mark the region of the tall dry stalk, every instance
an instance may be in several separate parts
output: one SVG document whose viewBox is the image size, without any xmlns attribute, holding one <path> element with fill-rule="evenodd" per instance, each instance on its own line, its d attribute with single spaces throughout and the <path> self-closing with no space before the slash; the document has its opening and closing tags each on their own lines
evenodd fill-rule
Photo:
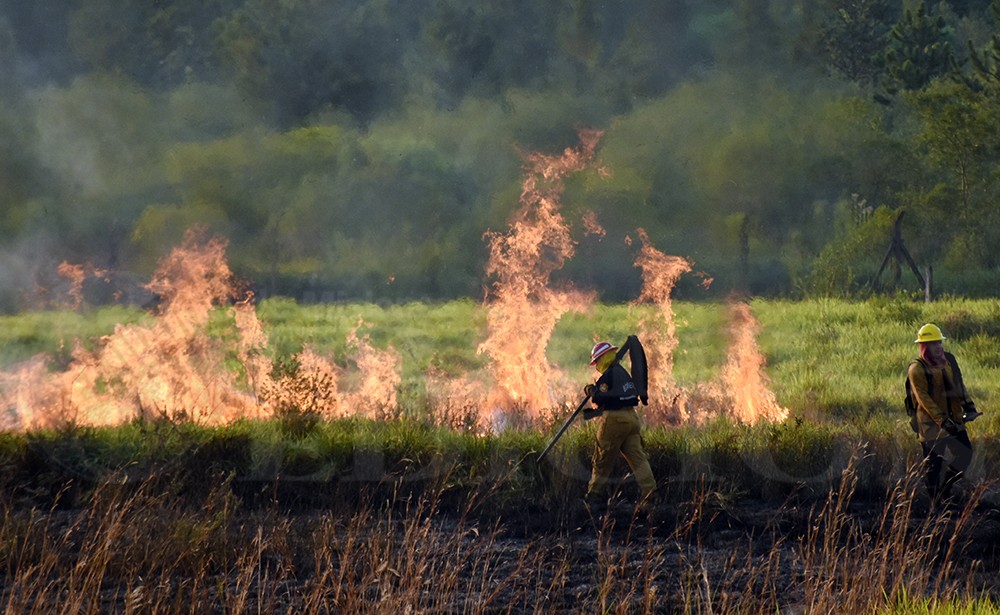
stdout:
<svg viewBox="0 0 1000 615">
<path fill-rule="evenodd" d="M 960 510 L 931 510 L 925 514 L 915 514 L 922 477 L 921 467 L 915 465 L 890 489 L 880 515 L 872 523 L 864 523 L 856 511 L 849 509 L 857 482 L 855 458 L 842 473 L 839 489 L 831 492 L 823 507 L 813 520 L 800 548 L 803 577 L 803 601 L 808 612 L 869 612 L 899 602 L 902 598 L 926 596 L 947 601 L 964 597 L 961 590 L 970 584 L 976 564 L 962 571 L 955 566 L 973 523 L 973 513 L 983 497 L 986 487 L 980 484 L 971 491 Z"/>
<path fill-rule="evenodd" d="M 379 485 L 364 490 L 359 503 L 337 509 L 288 512 L 275 507 L 251 508 L 241 505 L 224 481 L 196 501 L 153 479 L 136 483 L 118 478 L 99 485 L 80 510 L 20 510 L 8 501 L 0 501 L 0 609 L 7 613 L 318 613 L 612 613 L 771 614 L 791 608 L 807 612 L 874 612 L 908 598 L 968 600 L 972 578 L 963 549 L 983 488 L 974 490 L 965 509 L 924 517 L 914 514 L 920 489 L 916 469 L 893 485 L 881 506 L 855 501 L 855 459 L 817 511 L 762 508 L 763 523 L 740 519 L 750 504 L 739 505 L 707 480 L 697 484 L 677 507 L 661 505 L 653 521 L 607 514 L 599 525 L 570 531 L 564 525 L 525 538 L 506 535 L 517 524 L 488 515 L 496 484 L 471 495 L 463 510 L 446 513 L 442 504 L 455 486 L 451 477 L 409 493 Z"/>
<path fill-rule="evenodd" d="M 0 509 L 0 608 L 7 613 L 199 613 L 203 612 L 388 613 L 422 612 L 513 613 L 530 611 L 560 603 L 569 565 L 567 553 L 553 558 L 554 549 L 535 541 L 504 541 L 501 523 L 482 524 L 466 513 L 457 517 L 442 514 L 439 503 L 444 484 L 412 498 L 396 492 L 378 501 L 379 489 L 353 510 L 287 514 L 277 509 L 240 511 L 230 492 L 222 488 L 193 504 L 153 480 L 135 484 L 118 478 L 99 485 L 82 510 L 19 511 L 6 502 Z"/>
</svg>

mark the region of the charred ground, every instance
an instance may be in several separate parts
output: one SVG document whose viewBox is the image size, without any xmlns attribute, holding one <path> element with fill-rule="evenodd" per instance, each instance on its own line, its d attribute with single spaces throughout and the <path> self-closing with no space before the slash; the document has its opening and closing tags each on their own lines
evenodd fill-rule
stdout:
<svg viewBox="0 0 1000 615">
<path fill-rule="evenodd" d="M 975 601 L 996 598 L 995 574 L 1000 564 L 1000 520 L 993 491 L 978 480 L 965 486 L 966 505 L 929 511 L 918 478 L 875 448 L 851 457 L 848 443 L 826 455 L 824 479 L 789 481 L 763 475 L 759 459 L 746 451 L 727 456 L 726 446 L 683 460 L 676 451 L 650 447 L 662 486 L 648 510 L 635 513 L 633 485 L 626 477 L 604 511 L 587 509 L 579 498 L 585 484 L 573 468 L 587 467 L 585 436 L 565 443 L 571 453 L 539 467 L 531 463 L 540 433 L 518 446 L 508 440 L 479 445 L 491 450 L 428 458 L 395 448 L 350 447 L 350 452 L 322 463 L 283 444 L 284 462 L 268 466 L 263 444 L 235 431 L 215 430 L 202 439 L 176 437 L 138 451 L 134 441 L 86 431 L 2 439 L 3 491 L 0 567 L 4 590 L 0 600 L 9 612 L 31 612 L 57 606 L 85 611 L 239 612 L 259 608 L 274 612 L 531 612 L 776 612 L 813 612 L 826 607 L 872 609 L 896 608 L 907 600 Z M 797 468 L 775 461 L 787 474 Z"/>
</svg>

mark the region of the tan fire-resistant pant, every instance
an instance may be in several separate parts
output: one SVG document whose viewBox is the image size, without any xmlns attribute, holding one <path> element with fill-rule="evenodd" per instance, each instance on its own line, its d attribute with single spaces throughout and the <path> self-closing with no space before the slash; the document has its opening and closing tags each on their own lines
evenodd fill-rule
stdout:
<svg viewBox="0 0 1000 615">
<path fill-rule="evenodd" d="M 588 486 L 587 497 L 591 498 L 603 496 L 611 473 L 619 454 L 624 457 L 637 481 L 644 497 L 655 489 L 656 483 L 651 470 L 647 455 L 643 448 L 640 435 L 641 424 L 638 416 L 634 409 L 604 411 L 601 427 L 598 433 L 593 462 L 592 475 Z"/>
</svg>

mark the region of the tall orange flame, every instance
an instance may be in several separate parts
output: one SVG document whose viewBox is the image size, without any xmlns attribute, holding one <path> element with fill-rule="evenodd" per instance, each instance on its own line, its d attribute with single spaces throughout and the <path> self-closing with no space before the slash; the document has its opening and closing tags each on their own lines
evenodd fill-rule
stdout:
<svg viewBox="0 0 1000 615">
<path fill-rule="evenodd" d="M 764 372 L 765 360 L 756 342 L 761 328 L 748 306 L 742 303 L 731 306 L 730 343 L 726 363 L 721 369 L 720 382 L 699 384 L 688 389 L 678 386 L 673 375 L 674 353 L 679 345 L 671 296 L 679 277 L 692 270 L 692 264 L 684 258 L 667 255 L 653 247 L 646 232 L 639 228 L 638 233 L 642 246 L 634 262 L 642 270 L 643 288 L 635 303 L 650 302 L 656 308 L 652 315 L 641 317 L 639 323 L 639 337 L 644 340 L 649 364 L 649 387 L 653 414 L 671 423 L 701 423 L 710 415 L 725 412 L 739 423 L 752 424 L 762 421 L 781 421 L 788 417 L 788 410 L 779 405 Z"/>
<path fill-rule="evenodd" d="M 725 389 L 724 393 L 732 402 L 732 418 L 738 422 L 752 425 L 762 421 L 780 422 L 786 419 L 789 411 L 778 403 L 775 395 L 769 386 L 769 380 L 764 370 L 766 362 L 757 342 L 761 326 L 746 303 L 736 303 L 731 308 L 732 322 L 730 332 L 732 339 L 727 363 L 723 368 L 721 378 Z"/>
<path fill-rule="evenodd" d="M 556 290 L 550 287 L 551 276 L 574 254 L 574 246 L 567 223 L 560 212 L 560 201 L 566 176 L 584 168 L 593 157 L 602 132 L 595 130 L 581 130 L 579 147 L 565 150 L 560 156 L 533 154 L 526 156 L 525 174 L 518 208 L 505 233 L 486 233 L 491 253 L 486 273 L 497 278 L 488 294 L 487 313 L 487 337 L 477 350 L 490 358 L 489 369 L 497 388 L 490 395 L 489 405 L 507 411 L 515 410 L 535 419 L 543 409 L 555 406 L 562 373 L 547 361 L 545 352 L 552 333 L 560 317 L 570 309 L 582 309 L 592 303 L 592 295 L 568 290 Z"/>
<path fill-rule="evenodd" d="M 72 422 L 91 425 L 119 424 L 142 416 L 221 423 L 244 417 L 265 417 L 307 411 L 326 417 L 360 416 L 377 418 L 398 412 L 402 359 L 393 348 L 375 349 L 361 319 L 347 337 L 354 369 L 340 368 L 308 346 L 293 357 L 294 371 L 277 376 L 268 353 L 268 339 L 249 294 L 238 293 L 225 257 L 226 241 L 192 232 L 162 262 L 147 287 L 161 302 L 148 323 L 119 325 L 91 351 L 78 342 L 67 370 L 51 374 L 45 357 L 36 357 L 0 376 L 0 430 L 23 430 Z M 480 375 L 432 373 L 427 375 L 427 396 L 441 424 L 481 430 L 520 420 L 539 422 L 577 390 L 558 366 L 548 363 L 546 350 L 556 324 L 566 311 L 591 306 L 593 295 L 551 287 L 551 277 L 575 252 L 567 223 L 559 211 L 564 179 L 591 162 L 601 132 L 583 131 L 580 146 L 558 156 L 528 155 L 520 205 L 506 233 L 487 233 L 491 257 L 486 273 L 496 278 L 486 299 L 487 334 L 477 351 L 487 356 L 488 385 Z M 701 421 L 710 414 L 728 412 L 737 422 L 782 421 L 788 414 L 769 387 L 764 358 L 756 342 L 761 326 L 746 303 L 732 306 L 731 345 L 718 381 L 685 389 L 673 379 L 674 355 L 678 345 L 671 295 L 680 277 L 691 270 L 691 262 L 656 250 L 644 229 L 637 230 L 642 244 L 633 264 L 641 270 L 643 288 L 635 303 L 651 303 L 654 309 L 640 317 L 638 333 L 649 358 L 651 413 L 671 423 Z M 63 263 L 59 272 L 73 282 L 70 294 L 76 300 L 86 270 Z M 221 320 L 235 325 L 236 336 L 211 334 Z M 603 232 L 595 217 L 584 216 L 588 232 Z"/>
<path fill-rule="evenodd" d="M 691 271 L 692 264 L 684 258 L 665 254 L 653 246 L 646 231 L 640 228 L 638 233 L 642 246 L 633 264 L 641 270 L 643 285 L 636 303 L 649 302 L 655 307 L 653 313 L 639 320 L 639 338 L 644 341 L 649 365 L 649 393 L 654 403 L 661 404 L 673 420 L 688 420 L 687 412 L 677 402 L 682 393 L 676 384 L 673 374 L 673 355 L 679 343 L 676 337 L 676 326 L 671 297 L 675 285 L 683 274 Z"/>
</svg>

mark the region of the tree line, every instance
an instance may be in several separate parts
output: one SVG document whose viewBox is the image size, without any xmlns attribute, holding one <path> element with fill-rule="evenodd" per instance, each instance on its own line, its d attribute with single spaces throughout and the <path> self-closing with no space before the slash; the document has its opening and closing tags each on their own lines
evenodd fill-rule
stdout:
<svg viewBox="0 0 1000 615">
<path fill-rule="evenodd" d="M 570 178 L 562 205 L 578 242 L 576 255 L 558 275 L 614 301 L 636 297 L 639 281 L 631 238 L 642 227 L 660 250 L 688 258 L 715 283 L 706 292 L 694 276 L 679 291 L 693 298 L 739 290 L 774 296 L 867 293 L 899 211 L 906 211 L 903 237 L 918 264 L 933 265 L 940 290 L 965 295 L 992 295 L 1000 276 L 997 150 L 1000 145 L 1000 0 L 955 0 L 936 3 L 893 0 L 513 0 L 474 4 L 457 0 L 183 0 L 53 0 L 41 4 L 0 0 L 0 252 L 5 260 L 0 307 L 15 310 L 40 268 L 65 259 L 145 275 L 192 224 L 228 237 L 233 269 L 267 293 L 319 299 L 441 299 L 482 294 L 486 231 L 502 229 L 518 202 L 524 152 L 558 152 L 575 144 L 580 126 L 606 130 L 599 148 L 600 166 Z M 580 220 L 592 211 L 608 233 L 588 235 Z"/>
</svg>

